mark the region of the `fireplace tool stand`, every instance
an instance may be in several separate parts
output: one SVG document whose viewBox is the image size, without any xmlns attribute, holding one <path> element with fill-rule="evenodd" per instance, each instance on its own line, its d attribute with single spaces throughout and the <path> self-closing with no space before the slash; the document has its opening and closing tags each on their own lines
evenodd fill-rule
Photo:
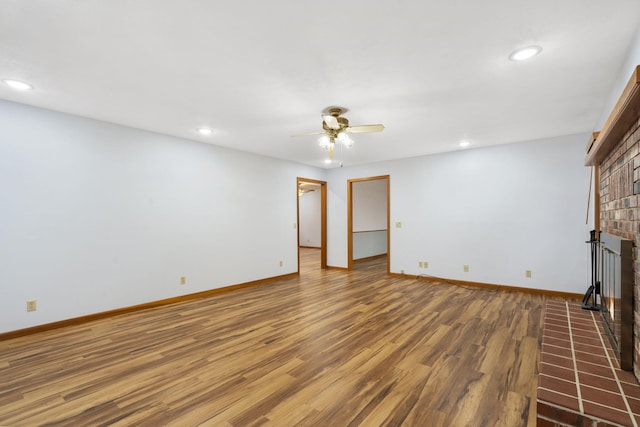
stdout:
<svg viewBox="0 0 640 427">
<path fill-rule="evenodd" d="M 600 283 L 598 275 L 598 245 L 600 238 L 600 231 L 592 230 L 590 232 L 590 240 L 585 242 L 590 244 L 591 248 L 591 284 L 588 289 L 583 298 L 581 305 L 583 309 L 595 311 L 599 311 L 600 307 L 599 302 L 601 294 L 600 287 Z"/>
</svg>

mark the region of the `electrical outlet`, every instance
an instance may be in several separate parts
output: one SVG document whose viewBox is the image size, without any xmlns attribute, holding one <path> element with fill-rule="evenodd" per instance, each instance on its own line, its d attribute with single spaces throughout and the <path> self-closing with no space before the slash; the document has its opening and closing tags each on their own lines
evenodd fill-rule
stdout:
<svg viewBox="0 0 640 427">
<path fill-rule="evenodd" d="M 400 273 L 404 275 L 405 274 L 405 270 L 403 269 L 401 269 Z"/>
<path fill-rule="evenodd" d="M 423 268 L 423 262 L 418 262 L 419 268 Z"/>
<path fill-rule="evenodd" d="M 279 266 L 282 267 L 283 267 L 283 262 L 281 259 L 279 262 Z"/>
<path fill-rule="evenodd" d="M 185 285 L 186 283 L 186 276 L 181 276 L 180 279 L 180 283 L 181 285 Z"/>
<path fill-rule="evenodd" d="M 463 271 L 465 272 L 469 272 L 469 265 L 465 265 L 467 264 L 463 265 Z"/>
<path fill-rule="evenodd" d="M 28 300 L 26 304 L 27 306 L 27 312 L 37 311 L 37 300 Z"/>
<path fill-rule="evenodd" d="M 426 268 L 428 268 L 429 263 L 426 261 L 423 262 L 423 267 Z"/>
<path fill-rule="evenodd" d="M 396 228 L 402 228 L 402 223 L 401 221 L 397 221 L 395 224 Z"/>
<path fill-rule="evenodd" d="M 525 276 L 526 278 L 530 278 L 532 277 L 532 273 L 531 270 L 526 270 L 525 272 Z"/>
</svg>

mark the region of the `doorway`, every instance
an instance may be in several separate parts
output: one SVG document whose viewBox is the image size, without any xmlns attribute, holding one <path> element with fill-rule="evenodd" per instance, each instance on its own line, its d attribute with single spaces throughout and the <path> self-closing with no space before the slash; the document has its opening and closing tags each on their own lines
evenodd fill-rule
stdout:
<svg viewBox="0 0 640 427">
<path fill-rule="evenodd" d="M 324 181 L 298 177 L 297 180 L 297 207 L 298 241 L 298 274 L 300 274 L 301 258 L 301 250 L 304 249 L 305 253 L 319 248 L 320 255 L 318 268 L 327 269 L 327 183 Z"/>
<path fill-rule="evenodd" d="M 387 274 L 390 267 L 390 232 L 390 196 L 389 175 L 348 180 L 347 197 L 347 205 L 348 215 L 347 222 L 348 244 L 348 269 L 352 271 L 355 261 L 365 260 L 385 257 Z"/>
</svg>

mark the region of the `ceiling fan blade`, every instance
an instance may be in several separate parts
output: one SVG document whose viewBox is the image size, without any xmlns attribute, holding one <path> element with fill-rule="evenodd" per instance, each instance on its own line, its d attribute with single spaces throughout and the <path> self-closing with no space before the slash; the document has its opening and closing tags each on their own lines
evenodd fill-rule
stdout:
<svg viewBox="0 0 640 427">
<path fill-rule="evenodd" d="M 338 120 L 337 117 L 336 117 L 329 115 L 324 115 L 323 118 L 324 123 L 331 129 L 335 129 L 336 130 L 340 129 L 340 125 Z"/>
<path fill-rule="evenodd" d="M 359 133 L 376 132 L 380 132 L 384 130 L 384 125 L 380 124 L 371 124 L 373 125 L 369 125 L 351 126 L 346 128 L 345 131 L 348 133 Z"/>
<path fill-rule="evenodd" d="M 321 135 L 326 133 L 324 132 L 309 132 L 307 133 L 303 133 L 291 135 L 291 137 L 298 137 L 316 135 Z"/>
</svg>

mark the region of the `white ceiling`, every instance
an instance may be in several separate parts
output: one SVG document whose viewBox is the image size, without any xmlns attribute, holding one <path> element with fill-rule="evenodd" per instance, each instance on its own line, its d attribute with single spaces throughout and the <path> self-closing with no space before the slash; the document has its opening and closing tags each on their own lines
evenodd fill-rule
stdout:
<svg viewBox="0 0 640 427">
<path fill-rule="evenodd" d="M 0 98 L 321 167 L 327 154 L 317 146 L 316 137 L 290 138 L 292 134 L 321 130 L 321 111 L 329 105 L 343 106 L 352 125 L 382 123 L 387 127 L 383 133 L 354 135 L 355 147 L 343 154 L 346 165 L 456 150 L 460 139 L 467 138 L 476 147 L 593 131 L 626 53 L 640 23 L 640 0 L 439 0 L 390 1 L 216 0 L 0 0 L 0 79 L 16 78 L 35 85 L 31 92 L 18 92 L 0 84 Z M 517 64 L 507 58 L 515 48 L 532 44 L 543 46 L 542 54 L 529 61 Z M 194 132 L 199 125 L 215 128 L 215 134 L 206 138 Z"/>
</svg>

